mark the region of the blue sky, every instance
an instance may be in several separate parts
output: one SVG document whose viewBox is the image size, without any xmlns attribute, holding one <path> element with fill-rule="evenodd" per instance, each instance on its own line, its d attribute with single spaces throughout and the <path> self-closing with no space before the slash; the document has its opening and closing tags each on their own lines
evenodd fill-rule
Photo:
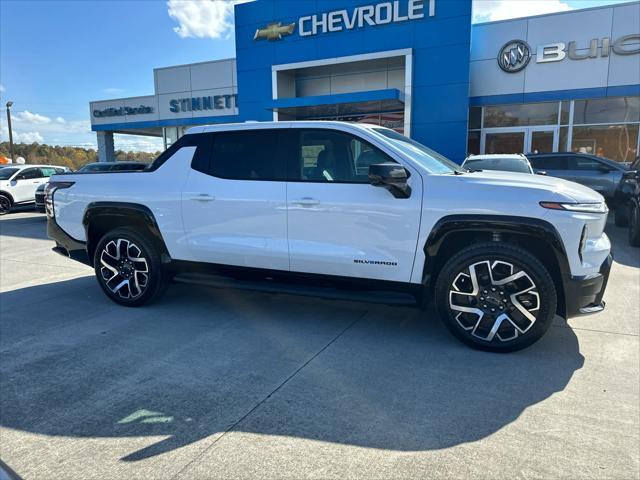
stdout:
<svg viewBox="0 0 640 480">
<path fill-rule="evenodd" d="M 153 94 L 153 68 L 235 56 L 233 33 L 232 6 L 228 0 L 184 2 L 178 0 L 106 1 L 58 1 L 0 0 L 0 96 L 2 107 L 0 118 L 0 140 L 7 140 L 4 105 L 8 99 L 13 101 L 14 136 L 16 140 L 63 145 L 95 145 L 95 134 L 90 132 L 88 102 L 93 100 Z M 474 21 L 487 21 L 622 2 L 626 0 L 476 0 L 474 6 Z M 153 150 L 160 147 L 158 140 L 142 137 L 118 136 L 115 148 Z"/>
</svg>

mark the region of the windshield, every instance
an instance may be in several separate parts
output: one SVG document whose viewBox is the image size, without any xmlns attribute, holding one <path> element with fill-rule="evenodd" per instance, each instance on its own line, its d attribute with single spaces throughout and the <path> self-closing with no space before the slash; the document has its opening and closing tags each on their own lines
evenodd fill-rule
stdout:
<svg viewBox="0 0 640 480">
<path fill-rule="evenodd" d="M 393 145 L 419 163 L 430 173 L 437 174 L 450 174 L 456 172 L 463 172 L 459 165 L 440 154 L 416 141 L 409 138 L 392 130 L 383 128 L 373 128 L 375 132 L 382 135 Z"/>
<path fill-rule="evenodd" d="M 469 159 L 463 164 L 464 168 L 471 170 L 483 170 L 502 171 L 522 173 L 531 173 L 528 163 L 524 159 L 510 158 L 506 159 L 502 158 L 495 158 L 491 159 Z"/>
<path fill-rule="evenodd" d="M 110 169 L 111 168 L 111 164 L 107 164 L 91 163 L 93 164 L 88 164 L 79 169 L 78 172 L 92 172 L 105 171 Z"/>
<path fill-rule="evenodd" d="M 7 180 L 13 176 L 18 170 L 19 172 L 19 168 L 9 167 L 2 167 L 4 168 L 0 168 L 0 180 Z"/>
</svg>

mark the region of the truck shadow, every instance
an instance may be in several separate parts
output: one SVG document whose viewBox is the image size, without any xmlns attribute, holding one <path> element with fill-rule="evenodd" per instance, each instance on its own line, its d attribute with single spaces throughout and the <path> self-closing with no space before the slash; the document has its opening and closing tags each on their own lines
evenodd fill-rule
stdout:
<svg viewBox="0 0 640 480">
<path fill-rule="evenodd" d="M 38 213 L 34 212 L 33 206 L 27 207 L 21 206 L 15 208 L 10 212 L 0 218 L 0 233 L 4 236 L 39 239 L 47 239 L 47 222 L 45 214 Z M 33 213 L 33 215 L 25 216 L 15 215 L 18 213 Z"/>
<path fill-rule="evenodd" d="M 524 351 L 504 356 L 474 351 L 453 340 L 430 311 L 356 303 L 174 285 L 161 303 L 144 309 L 125 309 L 109 303 L 99 291 L 92 277 L 78 279 L 1 293 L 0 388 L 1 426 L 51 436 L 91 438 L 114 437 L 167 436 L 123 457 L 122 461 L 137 461 L 164 454 L 206 439 L 209 443 L 228 430 L 317 440 L 386 450 L 409 451 L 440 449 L 486 438 L 518 418 L 523 411 L 563 390 L 584 361 L 575 334 L 559 320 L 539 343 Z"/>
</svg>

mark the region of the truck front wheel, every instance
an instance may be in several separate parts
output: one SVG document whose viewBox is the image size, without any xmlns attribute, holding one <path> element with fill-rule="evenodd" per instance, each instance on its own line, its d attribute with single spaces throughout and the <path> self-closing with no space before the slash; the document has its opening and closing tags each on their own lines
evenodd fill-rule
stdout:
<svg viewBox="0 0 640 480">
<path fill-rule="evenodd" d="M 157 247 L 143 235 L 129 228 L 119 228 L 107 233 L 101 238 L 96 247 L 94 257 L 94 268 L 98 282 L 105 293 L 110 299 L 121 305 L 135 307 L 147 304 L 158 298 L 165 290 L 168 284 L 168 274 L 161 264 L 161 253 Z"/>
<path fill-rule="evenodd" d="M 465 248 L 452 257 L 444 266 L 437 278 L 435 293 L 436 306 L 444 323 L 458 339 L 475 348 L 497 352 L 506 352 L 520 350 L 536 342 L 549 328 L 556 312 L 557 296 L 553 281 L 543 264 L 526 250 L 509 244 L 483 243 Z"/>
</svg>

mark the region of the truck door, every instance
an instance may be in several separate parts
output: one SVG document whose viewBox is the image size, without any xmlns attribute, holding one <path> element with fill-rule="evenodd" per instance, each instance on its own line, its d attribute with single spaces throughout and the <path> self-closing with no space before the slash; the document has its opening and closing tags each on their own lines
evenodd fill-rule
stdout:
<svg viewBox="0 0 640 480">
<path fill-rule="evenodd" d="M 285 180 L 286 166 L 285 158 L 278 153 L 279 128 L 218 132 L 205 135 L 211 135 L 211 153 L 208 163 L 197 169 L 192 168 L 182 193 L 182 207 L 185 238 L 194 260 L 209 263 L 279 270 L 289 270 L 289 260 L 287 240 L 286 184 Z"/>
<path fill-rule="evenodd" d="M 416 249 L 422 206 L 422 180 L 417 174 L 409 179 L 413 192 L 409 198 L 396 198 L 386 189 L 370 185 L 368 181 L 368 168 L 371 164 L 393 161 L 389 156 L 363 139 L 346 132 L 327 129 L 291 129 L 288 134 L 289 174 L 291 180 L 287 187 L 288 233 L 291 271 L 405 282 L 410 281 Z"/>
</svg>

